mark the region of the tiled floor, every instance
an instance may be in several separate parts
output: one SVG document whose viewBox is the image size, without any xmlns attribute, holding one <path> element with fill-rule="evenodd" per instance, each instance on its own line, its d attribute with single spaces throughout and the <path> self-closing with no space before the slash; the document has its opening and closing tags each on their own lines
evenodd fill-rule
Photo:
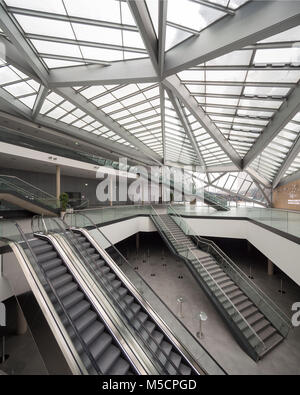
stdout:
<svg viewBox="0 0 300 395">
<path fill-rule="evenodd" d="M 179 314 L 178 298 L 183 297 L 183 316 L 182 321 L 195 336 L 199 328 L 199 314 L 202 310 L 209 316 L 204 325 L 204 337 L 200 342 L 224 369 L 230 374 L 270 374 L 274 375 L 285 374 L 300 374 L 300 327 L 293 329 L 286 340 L 256 364 L 238 345 L 220 316 L 184 264 L 169 253 L 158 237 L 149 235 L 141 238 L 141 248 L 137 258 L 134 243 L 129 247 L 129 259 L 133 266 L 138 268 L 138 272 L 175 314 Z M 249 263 L 252 262 L 252 272 L 255 282 L 287 313 L 291 316 L 291 305 L 295 302 L 300 300 L 300 288 L 284 276 L 283 282 L 286 293 L 283 297 L 279 292 L 281 273 L 270 278 L 266 273 L 266 263 L 260 254 L 254 250 L 247 255 L 247 249 L 231 248 L 229 244 L 229 253 L 235 260 L 247 273 L 249 269 Z M 151 245 L 149 259 L 148 256 L 148 245 Z"/>
</svg>

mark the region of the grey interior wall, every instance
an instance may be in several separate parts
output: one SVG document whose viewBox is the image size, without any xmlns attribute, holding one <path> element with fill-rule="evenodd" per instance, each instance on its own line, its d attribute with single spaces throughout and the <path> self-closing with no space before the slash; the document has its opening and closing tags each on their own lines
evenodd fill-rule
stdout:
<svg viewBox="0 0 300 395">
<path fill-rule="evenodd" d="M 101 181 L 101 179 L 96 179 L 77 177 L 66 176 L 62 174 L 61 177 L 61 192 L 81 192 L 84 198 L 88 199 L 91 205 L 99 205 L 96 195 L 96 189 L 98 185 Z M 0 174 L 6 175 L 10 175 L 18 177 L 23 180 L 30 183 L 39 188 L 53 195 L 56 195 L 56 174 L 51 174 L 27 171 L 12 169 L 0 168 Z M 118 202 L 118 190 L 117 192 L 116 197 Z M 129 180 L 128 184 L 131 182 Z M 118 184 L 116 188 L 118 189 Z"/>
</svg>

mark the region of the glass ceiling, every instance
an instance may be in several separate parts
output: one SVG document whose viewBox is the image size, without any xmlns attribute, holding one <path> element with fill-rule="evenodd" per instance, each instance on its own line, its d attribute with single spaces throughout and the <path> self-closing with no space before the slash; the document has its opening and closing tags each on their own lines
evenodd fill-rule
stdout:
<svg viewBox="0 0 300 395">
<path fill-rule="evenodd" d="M 48 92 L 39 112 L 39 119 L 53 120 L 59 125 L 80 130 L 132 149 L 137 149 L 133 142 L 138 142 L 157 158 L 182 165 L 201 165 L 203 160 L 207 167 L 232 165 L 231 160 L 221 144 L 214 139 L 211 132 L 202 126 L 183 103 L 179 103 L 186 121 L 184 126 L 161 81 L 156 82 L 72 87 L 73 91 L 86 105 L 83 109 L 76 106 L 54 88 Z M 300 82 L 300 24 L 298 26 L 178 73 L 178 77 L 190 95 L 190 99 L 200 107 L 223 135 L 242 160 Z M 127 2 L 123 0 L 5 0 L 8 14 L 47 71 L 58 68 L 75 67 L 90 64 L 107 66 L 117 62 L 149 57 L 144 41 Z M 232 18 L 239 8 L 245 6 L 248 0 L 170 0 L 167 7 L 166 24 L 166 52 L 191 37 L 197 37 L 202 31 L 223 18 Z M 255 159 L 250 166 L 267 180 L 272 182 L 298 139 L 300 131 L 300 116 L 298 112 L 282 129 Z M 0 60 L 0 90 L 12 100 L 20 101 L 31 110 L 36 106 L 41 85 L 38 79 L 34 80 L 9 63 Z M 241 190 L 246 193 L 246 182 L 253 182 L 249 175 L 243 176 L 239 173 L 226 173 L 227 180 L 220 172 L 210 176 L 215 186 L 229 190 L 230 181 L 236 190 L 242 178 L 245 185 Z M 144 0 L 157 38 L 159 35 L 159 0 Z M 284 177 L 300 170 L 300 153 L 285 172 Z M 106 124 L 119 125 L 115 130 L 107 129 Z M 0 29 L 1 40 L 5 33 Z M 187 126 L 194 142 L 186 131 Z M 192 145 L 197 144 L 197 152 Z"/>
</svg>

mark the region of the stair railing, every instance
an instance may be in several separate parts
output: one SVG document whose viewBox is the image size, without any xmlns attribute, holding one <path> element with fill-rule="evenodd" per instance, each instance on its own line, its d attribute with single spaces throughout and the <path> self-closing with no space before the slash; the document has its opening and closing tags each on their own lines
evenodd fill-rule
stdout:
<svg viewBox="0 0 300 395">
<path fill-rule="evenodd" d="M 260 337 L 241 313 L 232 302 L 220 286 L 207 270 L 204 266 L 191 248 L 187 246 L 187 253 L 185 256 L 182 252 L 178 252 L 179 255 L 181 255 L 191 261 L 191 254 L 193 259 L 197 260 L 198 263 L 201 268 L 213 283 L 218 290 L 229 304 L 234 310 L 236 314 L 240 319 L 246 326 L 250 331 L 254 337 L 259 342 L 252 346 L 259 351 L 257 352 L 261 352 L 266 349 L 266 345 Z M 152 207 L 157 219 L 158 217 L 162 225 L 158 224 L 164 232 L 165 234 L 165 230 L 167 230 L 176 244 L 181 244 L 176 238 L 165 222 L 154 208 Z M 235 320 L 231 317 L 233 321 Z"/>
<path fill-rule="evenodd" d="M 179 223 L 178 224 L 184 232 L 188 234 L 195 239 L 196 244 L 214 257 L 218 263 L 226 269 L 232 276 L 234 281 L 243 288 L 243 284 L 247 285 L 248 289 L 248 293 L 251 292 L 251 296 L 247 295 L 266 316 L 273 324 L 283 336 L 286 336 L 291 328 L 290 320 L 288 316 L 248 277 L 214 242 L 197 235 L 195 235 L 193 230 L 176 210 L 173 206 L 169 205 L 169 208 Z M 269 312 L 264 307 L 264 305 L 272 311 L 273 315 L 271 317 Z M 246 294 L 247 292 L 243 290 Z"/>
</svg>

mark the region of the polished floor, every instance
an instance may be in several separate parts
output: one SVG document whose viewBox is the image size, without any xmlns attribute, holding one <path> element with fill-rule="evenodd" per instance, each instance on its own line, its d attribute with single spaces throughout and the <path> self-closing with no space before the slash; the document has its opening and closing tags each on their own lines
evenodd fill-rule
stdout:
<svg viewBox="0 0 300 395">
<path fill-rule="evenodd" d="M 191 332 L 195 337 L 199 329 L 199 315 L 202 310 L 208 315 L 208 320 L 203 324 L 204 338 L 198 340 L 223 368 L 230 374 L 262 375 L 267 374 L 276 375 L 287 374 L 300 375 L 300 327 L 291 330 L 286 340 L 257 363 L 247 356 L 245 352 L 238 345 L 225 324 L 207 297 L 182 262 L 178 260 L 166 249 L 158 236 L 141 236 L 141 244 L 138 256 L 136 254 L 134 239 L 129 249 L 129 260 L 138 273 L 161 298 Z M 266 260 L 253 246 L 248 253 L 246 243 L 242 246 L 234 241 L 228 241 L 222 247 L 248 275 L 250 271 L 250 263 L 254 282 L 264 290 L 287 314 L 291 317 L 291 305 L 295 302 L 300 300 L 300 288 L 280 272 L 271 277 L 267 275 L 267 267 Z M 183 298 L 183 318 L 179 317 L 178 298 Z M 281 286 L 281 278 L 283 282 L 283 288 L 286 292 L 283 296 L 278 292 Z M 148 258 L 148 250 L 151 245 L 150 256 Z"/>
</svg>

